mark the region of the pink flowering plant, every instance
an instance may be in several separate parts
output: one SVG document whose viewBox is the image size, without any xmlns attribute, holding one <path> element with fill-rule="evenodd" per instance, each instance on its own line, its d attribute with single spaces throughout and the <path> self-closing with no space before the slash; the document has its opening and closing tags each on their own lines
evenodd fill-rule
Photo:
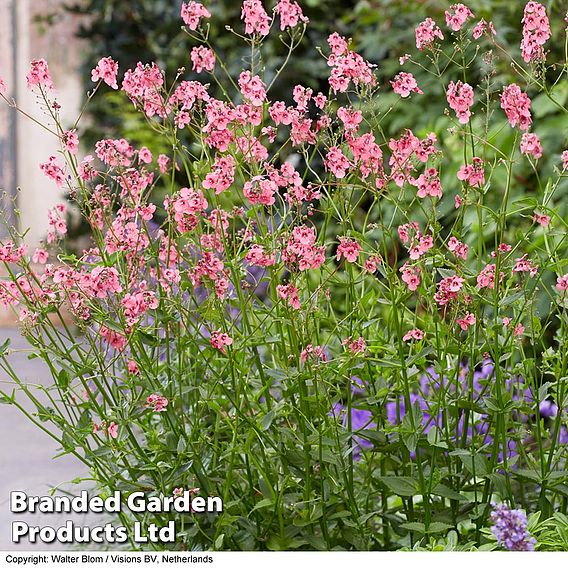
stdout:
<svg viewBox="0 0 568 568">
<path fill-rule="evenodd" d="M 209 33 L 210 9 L 197 1 L 183 3 L 180 24 L 196 43 L 187 58 L 201 81 L 166 76 L 153 61 L 123 71 L 111 57 L 102 58 L 92 73 L 94 90 L 121 89 L 169 151 L 157 155 L 124 139 L 103 139 L 79 156 L 79 124 L 63 125 L 47 62 L 33 60 L 27 81 L 50 117 L 45 127 L 61 140 L 61 150 L 41 163 L 47 191 L 66 190 L 69 202 L 50 211 L 46 245 L 29 251 L 16 232 L 0 245 L 0 257 L 8 276 L 0 282 L 0 301 L 17 312 L 25 335 L 54 378 L 41 397 L 12 370 L 8 342 L 0 350 L 0 365 L 16 386 L 2 390 L 2 401 L 22 408 L 21 396 L 28 396 L 38 410 L 27 417 L 88 466 L 102 493 L 141 490 L 155 496 L 198 494 L 222 497 L 221 513 L 123 513 L 122 523 L 176 521 L 176 549 L 393 549 L 426 545 L 446 536 L 455 546 L 524 549 L 544 547 L 526 531 L 526 515 L 495 502 L 541 513 L 543 520 L 567 513 L 568 274 L 566 228 L 567 155 L 565 131 L 546 176 L 538 169 L 543 150 L 531 97 L 540 97 L 566 117 L 567 62 L 547 62 L 546 43 L 553 40 L 545 7 L 529 1 L 521 23 L 520 60 L 501 48 L 498 30 L 461 3 L 416 25 L 416 52 L 399 58 L 404 70 L 391 78 L 360 55 L 348 39 L 332 32 L 320 53 L 329 70 L 329 89 L 324 93 L 291 83 L 289 102 L 271 99 L 271 88 L 284 69 L 264 66 L 263 39 L 278 33 L 292 56 L 309 23 L 295 0 L 280 0 L 272 9 L 258 0 L 244 0 L 241 29 L 230 30 L 251 48 L 240 76 L 230 76 Z M 414 133 L 409 123 L 390 136 L 382 125 L 391 108 L 381 104 L 385 91 L 397 95 L 395 105 L 421 104 L 425 97 L 439 97 L 442 128 Z M 80 255 L 65 254 L 63 244 L 75 210 L 90 227 L 90 245 Z M 493 57 L 507 58 L 519 79 L 500 85 L 493 75 Z M 516 186 L 528 170 L 536 175 L 531 193 L 519 199 Z M 423 93 L 421 77 L 435 76 L 441 90 Z M 4 102 L 20 110 L 0 81 Z M 166 198 L 156 199 L 156 185 L 169 187 Z M 473 65 L 482 69 L 481 79 L 470 79 Z"/>
</svg>

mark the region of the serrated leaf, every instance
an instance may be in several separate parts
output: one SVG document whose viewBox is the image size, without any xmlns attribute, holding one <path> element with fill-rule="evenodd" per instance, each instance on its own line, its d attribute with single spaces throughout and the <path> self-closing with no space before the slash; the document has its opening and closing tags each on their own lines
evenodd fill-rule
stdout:
<svg viewBox="0 0 568 568">
<path fill-rule="evenodd" d="M 401 476 L 383 476 L 378 478 L 387 488 L 397 495 L 407 497 L 411 497 L 419 493 L 418 484 L 414 478 Z"/>
</svg>

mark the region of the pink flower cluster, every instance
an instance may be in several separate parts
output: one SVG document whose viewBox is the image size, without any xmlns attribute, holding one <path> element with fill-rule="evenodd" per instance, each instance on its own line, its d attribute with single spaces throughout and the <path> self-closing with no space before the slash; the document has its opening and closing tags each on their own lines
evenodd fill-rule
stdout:
<svg viewBox="0 0 568 568">
<path fill-rule="evenodd" d="M 105 82 L 109 86 L 114 89 L 118 89 L 117 79 L 118 69 L 118 63 L 114 61 L 111 57 L 105 57 L 100 60 L 95 68 L 91 72 L 91 80 L 94 82 L 101 80 Z"/>
<path fill-rule="evenodd" d="M 316 246 L 316 234 L 315 229 L 303 225 L 295 227 L 285 248 L 282 252 L 282 257 L 285 263 L 290 266 L 297 266 L 300 271 L 319 268 L 325 260 L 325 246 Z"/>
<path fill-rule="evenodd" d="M 343 256 L 347 262 L 352 263 L 356 262 L 360 253 L 362 249 L 361 245 L 355 240 L 350 238 L 344 237 L 339 237 L 340 243 L 337 249 L 336 260 L 339 261 Z"/>
<path fill-rule="evenodd" d="M 253 34 L 258 33 L 259 35 L 266 36 L 270 30 L 270 20 L 260 0 L 244 0 L 242 7 L 241 18 L 245 23 L 245 34 Z"/>
<path fill-rule="evenodd" d="M 200 3 L 195 1 L 191 1 L 188 3 L 183 2 L 181 9 L 181 17 L 183 21 L 190 30 L 195 31 L 199 25 L 202 18 L 209 18 L 211 15 L 209 11 Z"/>
<path fill-rule="evenodd" d="M 143 109 L 145 114 L 149 117 L 156 115 L 163 117 L 167 114 L 166 106 L 161 95 L 161 91 L 164 81 L 162 73 L 155 63 L 144 65 L 139 61 L 134 71 L 130 69 L 126 71 L 122 84 L 122 89 L 128 96 L 135 105 L 140 105 Z"/>
<path fill-rule="evenodd" d="M 459 241 L 456 237 L 452 236 L 448 241 L 448 250 L 454 253 L 457 258 L 464 260 L 466 260 L 469 249 L 468 245 Z"/>
<path fill-rule="evenodd" d="M 551 31 L 545 8 L 542 4 L 533 1 L 529 1 L 524 8 L 524 13 L 522 21 L 523 25 L 523 33 L 520 47 L 523 59 L 528 63 L 532 61 L 539 61 L 544 59 L 544 51 L 543 46 L 551 36 Z"/>
<path fill-rule="evenodd" d="M 201 190 L 196 190 L 189 188 L 182 188 L 178 193 L 171 203 L 174 214 L 174 220 L 177 226 L 177 230 L 181 233 L 189 232 L 195 228 L 199 221 L 199 215 L 207 209 L 208 203 Z"/>
<path fill-rule="evenodd" d="M 216 330 L 211 333 L 210 342 L 212 346 L 220 351 L 224 354 L 228 353 L 227 352 L 226 347 L 233 344 L 233 339 L 226 333 L 222 332 L 222 330 Z"/>
<path fill-rule="evenodd" d="M 525 132 L 522 136 L 520 144 L 520 150 L 524 155 L 531 156 L 535 159 L 539 159 L 542 155 L 543 151 L 541 144 L 540 139 L 537 135 L 533 133 L 529 133 Z"/>
<path fill-rule="evenodd" d="M 327 63 L 332 69 L 331 74 L 329 79 L 329 83 L 334 93 L 341 92 L 345 92 L 348 88 L 351 81 L 355 85 L 363 85 L 374 86 L 376 83 L 376 79 L 373 73 L 372 65 L 366 61 L 358 54 L 350 50 L 347 41 L 341 36 L 335 32 L 328 37 L 328 43 L 331 49 L 331 53 L 328 58 Z"/>
<path fill-rule="evenodd" d="M 398 227 L 398 235 L 404 245 L 406 246 L 409 253 L 409 257 L 413 260 L 417 260 L 433 247 L 434 244 L 432 235 L 424 235 L 420 232 L 418 224 L 415 222 L 411 222 L 402 225 Z"/>
<path fill-rule="evenodd" d="M 442 198 L 442 189 L 437 168 L 427 168 L 424 173 L 419 176 L 415 183 L 418 191 L 417 192 L 418 197 L 423 198 L 427 196 Z"/>
<path fill-rule="evenodd" d="M 450 7 L 449 11 L 445 11 L 446 25 L 451 28 L 455 32 L 461 30 L 463 26 L 466 22 L 468 18 L 473 18 L 474 16 L 470 9 L 463 4 L 459 3 L 451 6 Z"/>
<path fill-rule="evenodd" d="M 513 83 L 504 88 L 500 98 L 501 103 L 501 107 L 505 112 L 510 124 L 513 128 L 517 126 L 522 130 L 528 130 L 532 122 L 532 118 L 530 109 L 531 105 L 531 101 L 526 93 L 522 92 L 518 85 Z"/>
<path fill-rule="evenodd" d="M 169 403 L 168 399 L 165 397 L 154 393 L 147 397 L 145 407 L 151 409 L 155 412 L 165 412 Z"/>
<path fill-rule="evenodd" d="M 325 160 L 325 166 L 327 170 L 332 172 L 337 179 L 341 179 L 345 177 L 347 172 L 351 167 L 351 163 L 339 148 L 335 146 L 332 146 L 327 153 Z"/>
<path fill-rule="evenodd" d="M 460 123 L 464 124 L 468 123 L 471 115 L 470 108 L 473 104 L 474 100 L 474 95 L 473 88 L 467 83 L 459 81 L 455 84 L 452 80 L 448 86 L 447 93 L 447 100 L 449 105 L 455 112 Z"/>
<path fill-rule="evenodd" d="M 298 3 L 292 0 L 280 0 L 275 7 L 275 11 L 280 17 L 280 29 L 284 30 L 288 28 L 294 28 L 300 21 L 305 24 L 307 24 L 309 20 L 304 15 Z"/>
<path fill-rule="evenodd" d="M 416 47 L 420 50 L 432 47 L 433 44 L 436 38 L 443 40 L 444 38 L 442 31 L 431 18 L 427 18 L 418 25 L 415 31 L 416 43 Z"/>
<path fill-rule="evenodd" d="M 197 46 L 192 49 L 190 56 L 193 65 L 192 69 L 198 73 L 200 73 L 204 70 L 211 72 L 214 70 L 215 64 L 215 57 L 214 53 L 211 49 L 204 46 Z"/>
<path fill-rule="evenodd" d="M 423 94 L 423 91 L 419 88 L 415 78 L 411 73 L 401 72 L 395 76 L 394 81 L 391 81 L 392 88 L 395 93 L 400 95 L 402 98 L 406 98 L 413 92 L 419 94 Z"/>
<path fill-rule="evenodd" d="M 423 339 L 425 335 L 423 331 L 417 328 L 414 328 L 406 333 L 403 337 L 403 341 L 407 342 L 411 340 L 414 340 L 419 341 Z"/>
<path fill-rule="evenodd" d="M 460 168 L 457 174 L 457 178 L 461 181 L 466 181 L 471 187 L 479 187 L 483 186 L 485 182 L 484 161 L 478 157 L 473 157 L 471 164 L 464 165 Z"/>
<path fill-rule="evenodd" d="M 58 188 L 62 187 L 62 186 L 65 181 L 65 173 L 62 166 L 59 163 L 56 156 L 50 156 L 47 162 L 40 164 L 40 168 L 43 173 L 48 177 L 54 181 Z"/>
<path fill-rule="evenodd" d="M 203 183 L 203 187 L 207 189 L 214 189 L 216 194 L 223 192 L 231 186 L 234 180 L 236 164 L 234 158 L 230 155 L 219 157 L 216 158 L 211 171 L 207 174 Z"/>
<path fill-rule="evenodd" d="M 444 278 L 438 283 L 437 291 L 434 296 L 435 302 L 442 307 L 458 297 L 458 294 L 462 288 L 465 281 L 464 278 L 462 278 L 456 275 Z"/>
<path fill-rule="evenodd" d="M 493 23 L 491 20 L 488 24 L 483 17 L 474 27 L 472 33 L 474 39 L 479 39 L 484 33 L 488 33 L 487 30 L 493 35 L 496 35 L 496 31 Z"/>
<path fill-rule="evenodd" d="M 294 286 L 290 284 L 285 285 L 277 285 L 276 289 L 279 297 L 284 300 L 287 300 L 289 304 L 293 309 L 298 310 L 301 308 L 301 302 L 300 304 L 298 289 Z"/>
<path fill-rule="evenodd" d="M 36 86 L 44 87 L 47 89 L 53 89 L 54 87 L 49 71 L 47 62 L 43 59 L 35 59 L 31 62 L 31 66 L 30 70 L 26 76 L 27 86 L 30 89 Z"/>
</svg>

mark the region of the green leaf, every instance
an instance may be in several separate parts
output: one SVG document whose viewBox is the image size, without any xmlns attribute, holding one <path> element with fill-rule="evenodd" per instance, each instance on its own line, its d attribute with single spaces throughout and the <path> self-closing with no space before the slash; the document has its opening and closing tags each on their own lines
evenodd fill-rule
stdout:
<svg viewBox="0 0 568 568">
<path fill-rule="evenodd" d="M 411 497 L 419 493 L 418 484 L 414 478 L 401 476 L 400 477 L 394 476 L 383 476 L 378 478 L 380 482 L 387 486 L 387 488 L 397 495 L 407 497 Z"/>
<path fill-rule="evenodd" d="M 426 532 L 425 526 L 424 523 L 416 522 L 407 522 L 401 524 L 400 527 L 408 530 L 413 532 L 417 532 L 421 534 L 425 534 Z"/>
<path fill-rule="evenodd" d="M 4 355 L 11 343 L 10 337 L 9 339 L 8 337 L 0 346 L 0 356 Z"/>
<path fill-rule="evenodd" d="M 432 494 L 443 497 L 453 500 L 460 501 L 469 501 L 465 496 L 442 484 L 439 484 L 432 490 Z"/>
<path fill-rule="evenodd" d="M 456 455 L 459 457 L 467 471 L 473 475 L 478 476 L 484 476 L 488 474 L 488 464 L 486 459 L 480 454 L 471 454 L 464 450 L 457 450 L 450 453 L 450 455 Z"/>
<path fill-rule="evenodd" d="M 70 380 L 68 371 L 65 369 L 61 369 L 58 374 L 56 380 L 58 385 L 60 389 L 66 390 L 69 386 Z"/>
</svg>

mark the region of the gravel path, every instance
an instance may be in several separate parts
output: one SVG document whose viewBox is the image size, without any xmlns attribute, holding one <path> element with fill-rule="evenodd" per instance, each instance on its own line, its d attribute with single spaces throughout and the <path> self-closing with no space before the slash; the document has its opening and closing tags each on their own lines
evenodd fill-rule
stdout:
<svg viewBox="0 0 568 568">
<path fill-rule="evenodd" d="M 9 503 L 10 491 L 19 490 L 24 491 L 29 495 L 47 496 L 50 489 L 63 483 L 64 488 L 77 494 L 85 485 L 69 485 L 69 481 L 86 475 L 85 466 L 74 456 L 66 455 L 53 460 L 58 451 L 58 444 L 46 434 L 34 426 L 18 409 L 8 405 L 0 404 L 0 442 L 1 446 L 0 469 L 0 551 L 15 550 L 62 550 L 66 546 L 61 544 L 31 544 L 27 542 L 16 544 L 11 541 L 11 523 L 15 520 L 21 520 L 35 526 L 62 526 L 68 518 L 74 519 L 78 524 L 92 524 L 92 520 L 84 515 L 52 514 L 28 513 L 14 514 L 10 512 Z M 31 384 L 48 383 L 51 379 L 44 364 L 38 359 L 28 359 L 29 347 L 17 330 L 0 328 L 0 346 L 7 338 L 11 338 L 11 348 L 16 351 L 8 357 L 21 379 Z M 17 398 L 26 409 L 33 412 L 34 408 L 21 393 Z M 0 369 L 0 380 L 3 390 L 7 390 L 9 378 Z"/>
</svg>

